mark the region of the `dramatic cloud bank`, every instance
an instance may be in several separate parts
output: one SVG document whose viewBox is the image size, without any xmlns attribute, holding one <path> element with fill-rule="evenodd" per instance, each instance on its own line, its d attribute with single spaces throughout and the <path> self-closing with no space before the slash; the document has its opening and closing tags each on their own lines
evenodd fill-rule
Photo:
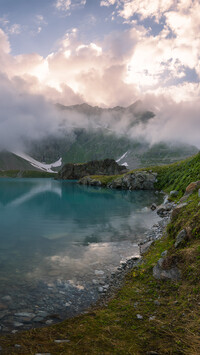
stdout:
<svg viewBox="0 0 200 355">
<path fill-rule="evenodd" d="M 0 145 L 5 146 L 15 141 L 15 136 L 26 135 L 35 138 L 48 132 L 56 131 L 62 119 L 53 106 L 56 102 L 65 105 L 71 105 L 85 102 L 103 107 L 122 106 L 127 106 L 140 99 L 156 112 L 156 118 L 152 120 L 146 128 L 139 126 L 130 133 L 132 137 L 139 135 L 153 143 L 159 140 L 179 140 L 195 144 L 200 148 L 200 125 L 199 108 L 200 87 L 199 83 L 200 71 L 200 3 L 196 0 L 170 0 L 164 1 L 156 0 L 150 3 L 146 0 L 106 0 L 100 2 L 101 8 L 113 7 L 112 17 L 113 21 L 118 18 L 122 19 L 127 26 L 126 30 L 113 32 L 102 39 L 87 43 L 81 39 L 81 32 L 76 28 L 71 29 L 57 44 L 57 49 L 44 58 L 38 54 L 24 54 L 16 56 L 12 56 L 9 40 L 4 31 L 0 29 L 0 102 L 1 106 L 0 119 Z M 70 11 L 75 7 L 86 6 L 86 1 L 57 0 L 54 7 L 59 11 L 65 12 Z M 69 127 L 88 125 L 86 117 L 70 116 L 69 121 Z M 146 23 L 150 18 L 153 25 L 149 29 Z M 9 30 L 20 32 L 20 27 L 16 26 Z M 38 15 L 38 22 L 44 22 L 43 15 Z M 127 130 L 125 118 L 123 131 Z"/>
</svg>

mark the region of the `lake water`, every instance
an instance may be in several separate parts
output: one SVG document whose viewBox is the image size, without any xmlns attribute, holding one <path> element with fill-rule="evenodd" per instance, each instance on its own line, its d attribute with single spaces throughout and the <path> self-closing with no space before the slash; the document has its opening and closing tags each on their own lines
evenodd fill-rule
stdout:
<svg viewBox="0 0 200 355">
<path fill-rule="evenodd" d="M 148 208 L 152 202 L 158 202 L 159 198 L 153 192 L 137 191 L 123 191 L 81 186 L 73 181 L 58 181 L 51 179 L 0 179 L 0 331 L 29 328 L 33 325 L 46 324 L 53 322 L 53 316 L 62 319 L 81 311 L 88 306 L 98 298 L 98 287 L 109 274 L 119 266 L 121 260 L 138 254 L 137 242 L 144 239 L 144 232 L 152 226 L 158 219 L 157 215 Z"/>
</svg>

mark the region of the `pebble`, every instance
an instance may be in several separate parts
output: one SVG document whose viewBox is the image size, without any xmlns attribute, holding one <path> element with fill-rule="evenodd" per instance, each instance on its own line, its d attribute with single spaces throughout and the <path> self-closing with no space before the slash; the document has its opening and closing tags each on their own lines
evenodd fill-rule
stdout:
<svg viewBox="0 0 200 355">
<path fill-rule="evenodd" d="M 46 323 L 45 321 L 46 325 L 51 325 L 53 322 L 53 320 L 49 319 L 51 320 L 47 320 Z"/>
<path fill-rule="evenodd" d="M 143 318 L 143 316 L 139 314 L 136 315 L 137 319 L 142 320 Z"/>
<path fill-rule="evenodd" d="M 104 275 L 104 271 L 102 270 L 95 270 L 95 275 Z"/>
<path fill-rule="evenodd" d="M 3 301 L 10 302 L 12 301 L 12 298 L 8 295 L 6 296 L 5 296 L 1 298 Z"/>
<path fill-rule="evenodd" d="M 31 318 L 31 319 L 35 317 L 37 315 L 33 313 L 24 312 L 20 312 L 22 313 L 15 313 L 14 315 L 17 317 Z"/>
<path fill-rule="evenodd" d="M 65 340 L 54 340 L 55 343 L 67 343 L 71 341 L 67 339 Z"/>
<path fill-rule="evenodd" d="M 16 347 L 14 348 L 21 348 L 21 345 L 17 344 L 13 345 Z"/>
<path fill-rule="evenodd" d="M 102 293 L 104 291 L 103 287 L 98 287 L 98 292 Z"/>
</svg>

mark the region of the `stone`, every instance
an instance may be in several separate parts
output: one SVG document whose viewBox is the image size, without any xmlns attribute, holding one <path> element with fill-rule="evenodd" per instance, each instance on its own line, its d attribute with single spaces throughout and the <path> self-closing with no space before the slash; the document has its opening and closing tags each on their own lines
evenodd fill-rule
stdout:
<svg viewBox="0 0 200 355">
<path fill-rule="evenodd" d="M 50 319 L 46 321 L 45 324 L 50 325 L 54 322 L 52 321 L 54 320 Z"/>
<path fill-rule="evenodd" d="M 71 341 L 67 339 L 63 339 L 65 340 L 54 340 L 54 342 L 59 344 L 62 343 L 68 343 Z"/>
<path fill-rule="evenodd" d="M 104 292 L 104 291 L 103 287 L 98 287 L 98 292 L 100 293 Z"/>
<path fill-rule="evenodd" d="M 157 210 L 157 214 L 161 217 L 164 217 L 168 215 L 168 212 L 166 208 L 166 205 L 163 205 L 159 206 Z"/>
<path fill-rule="evenodd" d="M 13 323 L 14 327 L 18 327 L 16 328 L 23 326 L 23 323 L 17 322 L 15 322 Z"/>
<path fill-rule="evenodd" d="M 185 193 L 187 195 L 189 195 L 193 193 L 193 192 L 199 188 L 200 188 L 200 180 L 198 181 L 190 183 L 186 188 Z"/>
<path fill-rule="evenodd" d="M 164 269 L 163 266 L 164 258 L 160 258 L 155 266 L 154 265 L 153 271 L 153 275 L 155 279 L 162 280 L 171 280 L 176 281 L 180 280 L 181 276 L 180 270 L 175 266 L 169 269 Z"/>
<path fill-rule="evenodd" d="M 143 316 L 139 314 L 136 315 L 137 319 L 142 320 L 143 318 Z"/>
<path fill-rule="evenodd" d="M 157 205 L 154 203 L 153 203 L 150 208 L 151 208 L 152 212 L 153 211 L 157 209 Z"/>
<path fill-rule="evenodd" d="M 132 173 L 128 173 L 123 176 L 116 179 L 109 183 L 108 183 L 107 187 L 114 188 L 118 189 L 118 188 L 126 190 L 154 190 L 154 185 L 157 181 L 157 173 L 153 173 L 145 171 L 139 171 Z"/>
<path fill-rule="evenodd" d="M 17 344 L 13 345 L 16 347 L 14 348 L 21 348 L 21 345 Z"/>
<path fill-rule="evenodd" d="M 187 206 L 187 203 L 185 202 L 180 204 L 179 204 L 173 209 L 172 214 L 172 219 L 176 217 L 181 211 L 183 208 Z"/>
<path fill-rule="evenodd" d="M 12 302 L 12 298 L 8 295 L 6 296 L 5 296 L 1 298 L 2 300 L 3 301 L 8 302 Z"/>
<path fill-rule="evenodd" d="M 177 248 L 183 244 L 184 244 L 185 240 L 186 242 L 187 237 L 187 233 L 185 229 L 181 230 L 179 234 L 178 234 L 176 238 L 175 245 L 174 243 L 175 248 Z"/>
<path fill-rule="evenodd" d="M 166 256 L 168 251 L 166 250 L 161 253 L 161 257 L 165 257 Z"/>
<path fill-rule="evenodd" d="M 95 270 L 95 275 L 104 275 L 104 271 L 102 270 Z"/>
<path fill-rule="evenodd" d="M 170 190 L 170 196 L 173 197 L 177 197 L 179 193 L 180 192 L 176 190 L 172 190 L 171 192 Z"/>
<path fill-rule="evenodd" d="M 101 160 L 97 161 L 97 160 L 81 164 L 73 164 L 71 163 L 65 164 L 58 174 L 58 178 L 61 179 L 80 179 L 86 176 L 93 175 L 117 175 L 122 174 L 127 172 L 127 170 L 125 166 L 118 165 L 114 159 L 104 159 L 106 160 Z"/>
<path fill-rule="evenodd" d="M 33 318 L 36 316 L 34 313 L 24 312 L 20 312 L 22 313 L 17 313 L 13 314 L 16 316 L 14 317 L 28 318 L 32 319 Z"/>
</svg>

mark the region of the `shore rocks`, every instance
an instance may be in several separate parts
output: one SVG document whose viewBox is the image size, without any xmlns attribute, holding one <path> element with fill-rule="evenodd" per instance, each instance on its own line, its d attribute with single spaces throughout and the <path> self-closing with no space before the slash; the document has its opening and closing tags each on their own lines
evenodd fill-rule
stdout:
<svg viewBox="0 0 200 355">
<path fill-rule="evenodd" d="M 102 186 L 102 182 L 97 179 L 95 179 L 89 176 L 86 176 L 82 178 L 77 182 L 82 185 L 97 186 Z"/>
<path fill-rule="evenodd" d="M 104 159 L 106 160 L 92 161 L 81 164 L 75 164 L 69 163 L 64 165 L 60 172 L 58 174 L 58 179 L 66 179 L 73 180 L 80 179 L 86 176 L 91 175 L 115 175 L 122 174 L 127 172 L 127 170 L 125 166 L 121 166 L 116 163 L 114 159 Z"/>
<path fill-rule="evenodd" d="M 156 183 L 157 179 L 157 173 L 153 173 L 145 171 L 138 171 L 133 173 L 127 174 L 112 181 L 113 182 L 108 183 L 107 187 L 112 188 L 118 189 L 135 190 L 154 190 L 154 184 Z"/>
</svg>

